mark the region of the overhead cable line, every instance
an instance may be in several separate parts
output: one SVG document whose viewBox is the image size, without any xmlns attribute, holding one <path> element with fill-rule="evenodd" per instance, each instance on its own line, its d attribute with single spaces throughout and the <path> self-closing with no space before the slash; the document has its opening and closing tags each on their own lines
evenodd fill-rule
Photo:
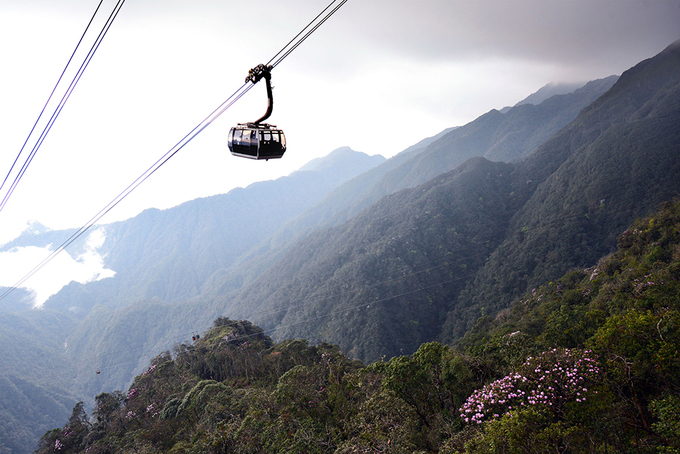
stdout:
<svg viewBox="0 0 680 454">
<path fill-rule="evenodd" d="M 349 0 L 342 0 L 325 16 L 322 15 L 327 11 L 335 4 L 337 0 L 333 0 L 324 10 L 311 21 L 268 62 L 267 66 L 271 65 L 273 69 L 282 61 L 324 23 L 341 7 Z M 301 39 L 297 40 L 307 29 L 308 31 Z M 284 55 L 277 59 L 283 52 Z"/>
<path fill-rule="evenodd" d="M 455 277 L 450 279 L 438 281 L 434 283 L 387 295 L 368 301 L 344 307 L 332 309 L 328 312 L 304 318 L 303 320 L 282 324 L 269 328 L 265 328 L 256 324 L 261 330 L 255 333 L 240 335 L 228 343 L 245 341 L 249 339 L 254 339 L 262 335 L 270 335 L 294 327 L 335 316 L 347 314 L 351 312 L 378 306 L 393 300 L 445 285 L 475 277 L 477 272 Z M 349 292 L 340 296 L 358 293 L 373 288 L 378 285 L 415 276 L 419 274 L 475 258 L 481 254 L 476 254 L 471 256 L 452 262 L 418 271 L 406 276 L 389 279 L 377 284 L 368 285 L 357 290 Z M 119 369 L 124 366 L 138 364 L 147 356 L 149 360 L 154 359 L 153 355 L 142 355 L 136 360 L 103 365 L 99 365 L 98 371 L 109 369 Z M 318 301 L 311 298 L 304 298 L 296 304 L 289 306 L 294 309 L 300 309 Z M 250 320 L 259 315 L 269 315 L 272 311 L 265 310 L 247 315 L 244 320 Z M 127 349 L 128 356 L 134 352 L 144 352 L 144 346 Z M 587 241 L 592 242 L 604 239 L 609 235 L 600 235 Z M 179 342 L 185 343 L 178 339 L 186 340 L 187 334 L 173 337 Z M 192 334 L 197 331 L 193 329 Z"/>
<path fill-rule="evenodd" d="M 377 307 L 392 300 L 415 294 L 448 284 L 469 279 L 477 276 L 477 272 L 454 277 L 449 279 L 387 295 L 364 302 L 344 307 L 334 308 L 324 313 L 307 317 L 302 320 L 267 328 L 254 324 L 262 330 L 251 334 L 242 334 L 227 343 L 236 342 L 241 343 L 250 339 L 255 339 L 262 335 L 269 335 L 295 327 L 335 316 L 348 314 L 355 311 Z M 358 293 L 373 288 L 378 285 L 415 276 L 422 273 L 448 266 L 477 257 L 481 254 L 477 254 L 449 263 L 416 271 L 409 275 L 386 280 L 376 284 L 368 285 L 357 290 L 349 292 L 340 296 Z M 94 369 L 101 371 L 112 369 L 120 370 L 123 366 L 138 365 L 145 359 L 150 360 L 160 355 L 140 355 L 136 360 L 97 365 Z M 310 298 L 306 298 L 291 306 L 294 309 L 299 309 L 312 303 L 318 302 Z M 265 310 L 247 315 L 244 320 L 250 320 L 259 315 L 269 315 L 271 311 Z M 189 334 L 182 334 L 173 337 L 177 342 L 175 346 L 183 344 Z M 126 350 L 128 357 L 131 353 L 144 351 L 144 345 Z M 590 238 L 587 242 L 599 241 L 607 237 L 608 234 Z M 100 360 L 101 356 L 99 354 L 96 359 Z M 198 331 L 192 330 L 191 335 Z M 157 343 L 162 342 L 158 339 Z"/>
<path fill-rule="evenodd" d="M 125 0 L 119 0 L 107 20 L 72 80 L 66 91 L 49 119 L 46 125 L 8 190 L 0 203 L 0 212 L 4 208 L 35 156 L 55 122 L 88 66 L 125 2 Z M 34 126 L 19 154 L 20 155 L 30 138 L 35 128 Z M 90 22 L 91 23 L 99 8 L 99 5 Z M 73 54 L 67 65 L 68 67 L 73 57 Z M 42 115 L 42 111 L 36 123 L 37 124 Z M 48 103 L 54 93 L 54 89 L 48 101 Z M 61 81 L 60 77 L 55 90 Z M 14 167 L 13 163 L 10 173 Z"/>
<path fill-rule="evenodd" d="M 148 168 L 96 214 L 15 284 L 0 295 L 0 301 L 8 295 L 36 273 L 62 251 L 85 233 L 118 204 L 198 135 L 209 126 L 253 87 L 254 83 L 247 81 L 180 140 Z M 333 1 L 313 20 L 306 26 L 269 61 L 272 62 L 283 53 L 272 66 L 277 65 L 282 61 L 335 13 L 348 0 L 343 0 L 331 10 L 327 12 L 338 0 Z M 126 0 L 119 0 L 120 4 Z"/>
<path fill-rule="evenodd" d="M 9 178 L 21 155 L 49 104 L 71 63 L 91 25 L 101 6 L 103 0 L 100 0 L 99 4 L 87 25 L 67 63 L 57 81 L 45 104 L 42 109 L 15 159 L 3 181 L 0 185 L 0 192 Z"/>
</svg>

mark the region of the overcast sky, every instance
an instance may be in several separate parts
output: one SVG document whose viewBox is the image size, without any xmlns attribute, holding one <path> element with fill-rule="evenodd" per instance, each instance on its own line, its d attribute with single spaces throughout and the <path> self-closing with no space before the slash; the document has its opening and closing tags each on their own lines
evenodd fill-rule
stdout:
<svg viewBox="0 0 680 454">
<path fill-rule="evenodd" d="M 450 126 L 463 125 L 491 109 L 514 104 L 547 83 L 585 81 L 620 73 L 680 38 L 680 0 L 349 0 L 335 15 L 277 67 L 273 74 L 275 109 L 269 121 L 285 130 L 289 146 L 285 158 L 262 163 L 230 156 L 225 137 L 232 124 L 258 119 L 267 107 L 264 84 L 259 84 L 103 219 L 102 224 L 128 218 L 149 207 L 167 208 L 195 198 L 228 192 L 232 188 L 288 174 L 309 161 L 342 146 L 388 157 Z M 241 85 L 250 67 L 268 61 L 331 0 L 128 0 L 7 206 L 0 213 L 0 244 L 12 238 L 28 220 L 36 220 L 53 229 L 80 227 L 169 149 Z M 99 0 L 0 0 L 0 179 L 6 175 Z M 83 49 L 88 48 L 116 0 L 106 0 Z"/>
</svg>

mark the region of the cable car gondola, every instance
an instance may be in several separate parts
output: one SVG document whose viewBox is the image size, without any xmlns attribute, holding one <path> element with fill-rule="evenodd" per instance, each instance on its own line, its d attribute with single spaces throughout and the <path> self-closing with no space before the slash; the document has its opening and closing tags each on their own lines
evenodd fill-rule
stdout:
<svg viewBox="0 0 680 454">
<path fill-rule="evenodd" d="M 259 119 L 252 123 L 239 124 L 231 129 L 228 136 L 228 147 L 233 155 L 252 159 L 263 160 L 281 158 L 286 150 L 286 141 L 284 133 L 274 125 L 267 124 L 262 122 L 269 118 L 273 110 L 273 99 L 271 83 L 271 72 L 272 66 L 266 66 L 261 64 L 250 70 L 246 82 L 251 81 L 254 85 L 263 78 L 265 79 L 268 99 L 268 107 L 266 113 Z"/>
</svg>

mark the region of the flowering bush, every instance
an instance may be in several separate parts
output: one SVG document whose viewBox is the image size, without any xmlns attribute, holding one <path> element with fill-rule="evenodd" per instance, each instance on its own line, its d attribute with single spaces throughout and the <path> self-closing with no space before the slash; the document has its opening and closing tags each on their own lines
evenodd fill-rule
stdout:
<svg viewBox="0 0 680 454">
<path fill-rule="evenodd" d="M 155 417 L 159 415 L 160 413 L 161 412 L 157 409 L 156 408 L 153 403 L 150 403 L 146 408 L 146 413 L 152 417 Z"/>
<path fill-rule="evenodd" d="M 522 366 L 521 373 L 516 372 L 493 382 L 474 392 L 460 409 L 460 415 L 466 423 L 479 423 L 489 419 L 496 419 L 506 414 L 512 415 L 513 409 L 529 406 L 542 406 L 559 414 L 567 402 L 582 402 L 586 400 L 588 385 L 601 373 L 596 358 L 590 350 L 571 349 L 555 349 L 544 352 L 537 357 L 529 357 Z"/>
<path fill-rule="evenodd" d="M 496 418 L 505 413 L 512 410 L 513 406 L 524 405 L 526 394 L 525 390 L 520 389 L 518 385 L 527 381 L 527 378 L 517 373 L 514 373 L 493 382 L 479 390 L 475 391 L 466 401 L 461 410 L 461 417 L 467 422 L 481 423 L 488 416 Z"/>
<path fill-rule="evenodd" d="M 137 396 L 139 393 L 139 388 L 132 388 L 129 392 L 126 397 L 126 400 L 130 400 Z"/>
</svg>

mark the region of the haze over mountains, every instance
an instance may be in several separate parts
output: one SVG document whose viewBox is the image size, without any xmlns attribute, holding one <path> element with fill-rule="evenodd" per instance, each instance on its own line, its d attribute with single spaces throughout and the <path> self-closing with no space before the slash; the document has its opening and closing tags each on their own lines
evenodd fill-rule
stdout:
<svg viewBox="0 0 680 454">
<path fill-rule="evenodd" d="M 35 422 L 24 426 L 23 438 L 60 424 L 76 401 L 106 390 L 123 389 L 153 356 L 207 328 L 216 317 L 246 318 L 263 327 L 274 339 L 301 338 L 338 344 L 346 354 L 367 361 L 414 352 L 422 343 L 434 340 L 455 342 L 483 315 L 495 315 L 517 296 L 576 267 L 590 266 L 613 249 L 617 237 L 634 219 L 650 212 L 657 204 L 680 194 L 680 41 L 617 77 L 593 81 L 570 93 L 552 96 L 535 105 L 527 102 L 501 112 L 494 109 L 470 123 L 425 140 L 389 160 L 342 148 L 285 178 L 186 203 L 170 210 L 149 210 L 128 221 L 102 226 L 107 238 L 99 250 L 105 267 L 116 272 L 115 276 L 86 284 L 71 283 L 49 299 L 41 311 L 22 311 L 18 296 L 4 306 L 2 337 L 13 353 L 2 353 L 2 427 L 19 426 L 25 415 L 11 408 L 27 405 Z M 1 249 L 57 244 L 68 232 L 42 232 L 23 235 Z M 13 364 L 28 358 L 31 366 L 12 374 Z M 44 411 L 36 402 L 52 395 L 52 408 Z M 85 238 L 70 253 L 78 256 L 85 246 Z M 14 440 L 20 439 L 5 430 L 0 439 Z M 5 445 L 20 453 L 17 442 Z"/>
<path fill-rule="evenodd" d="M 157 297 L 169 302 L 179 301 L 197 295 L 204 280 L 217 269 L 228 266 L 238 257 L 277 230 L 281 224 L 317 203 L 324 195 L 346 180 L 384 161 L 383 157 L 355 153 L 347 148 L 334 151 L 321 163 L 310 163 L 304 168 L 278 180 L 255 183 L 245 188 L 238 188 L 226 194 L 195 200 L 167 210 L 150 209 L 127 221 L 105 225 L 106 242 L 97 250 L 104 259 L 105 266 L 116 271 L 116 278 L 93 283 L 89 287 L 97 287 L 95 302 L 86 294 L 80 308 L 75 288 L 67 288 L 64 307 L 77 315 L 85 315 L 99 301 L 105 301 L 108 307 L 123 306 L 138 300 Z M 38 235 L 32 230 L 2 247 L 5 251 L 17 247 L 57 245 L 72 232 L 52 231 Z M 83 252 L 88 236 L 84 235 L 69 251 L 75 258 Z M 49 306 L 59 307 L 59 296 Z"/>
<path fill-rule="evenodd" d="M 509 161 L 520 158 L 575 117 L 579 111 L 611 87 L 617 77 L 592 82 L 568 95 L 556 96 L 536 106 L 526 103 L 503 114 L 495 110 L 460 128 L 445 131 L 434 138 L 426 139 L 384 163 L 384 158 L 356 153 L 347 148 L 337 150 L 322 160 L 313 161 L 288 177 L 254 184 L 244 189 L 236 189 L 227 194 L 191 201 L 169 210 L 149 210 L 130 220 L 106 225 L 106 242 L 98 251 L 104 258 L 104 266 L 118 273 L 113 279 L 91 283 L 82 303 L 77 303 L 81 285 L 74 283 L 51 300 L 48 306 L 75 309 L 81 304 L 88 306 L 78 311 L 84 314 L 99 301 L 115 307 L 139 300 L 157 297 L 168 302 L 180 301 L 200 294 L 200 288 L 210 274 L 231 264 L 257 245 L 255 255 L 261 255 L 268 239 L 273 245 L 288 244 L 314 229 L 338 224 L 349 219 L 384 196 L 404 188 L 416 186 L 445 171 L 453 169 L 470 157 L 483 156 L 493 160 Z M 32 230 L 0 249 L 57 244 L 71 233 L 54 231 L 38 234 Z M 83 251 L 84 239 L 68 252 L 77 257 Z M 509 155 L 502 156 L 505 149 L 512 149 Z M 341 182 L 345 184 L 331 193 Z"/>
</svg>

